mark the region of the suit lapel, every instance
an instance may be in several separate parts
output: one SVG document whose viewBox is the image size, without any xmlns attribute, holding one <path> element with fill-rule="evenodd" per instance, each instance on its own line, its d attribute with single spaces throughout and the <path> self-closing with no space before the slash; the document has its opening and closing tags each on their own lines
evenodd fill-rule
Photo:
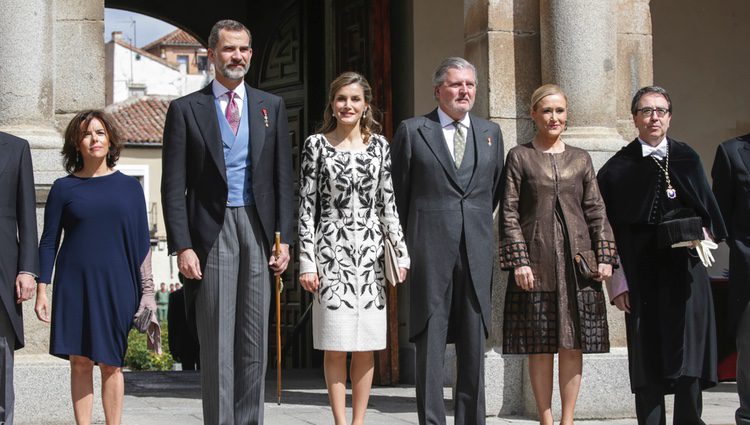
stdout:
<svg viewBox="0 0 750 425">
<path fill-rule="evenodd" d="M 0 156 L 0 174 L 1 176 L 10 160 L 10 155 L 7 154 L 8 148 L 6 145 L 8 144 L 7 140 L 5 140 L 0 134 L 0 152 L 2 152 L 7 153 L 4 155 Z"/>
<path fill-rule="evenodd" d="M 462 187 L 459 183 L 454 162 L 448 149 L 438 117 L 437 110 L 433 110 L 430 114 L 426 115 L 423 126 L 419 128 L 419 132 L 426 143 L 438 160 L 451 180 L 458 188 Z"/>
<path fill-rule="evenodd" d="M 491 136 L 488 127 L 484 125 L 478 118 L 473 115 L 470 115 L 471 123 L 474 133 L 475 163 L 474 172 L 466 191 L 467 193 L 471 192 L 479 179 L 479 173 L 482 173 L 486 163 L 492 156 L 492 148 L 489 141 Z M 497 143 L 497 141 L 492 141 L 492 143 Z"/>
<path fill-rule="evenodd" d="M 746 142 L 741 149 L 737 150 L 741 158 L 745 165 L 747 171 L 750 175 L 750 142 Z"/>
<path fill-rule="evenodd" d="M 217 166 L 225 182 L 227 181 L 222 138 L 218 122 L 214 98 L 211 83 L 201 91 L 202 96 L 198 97 L 191 105 L 194 115 L 207 149 Z"/>
<path fill-rule="evenodd" d="M 277 117 L 271 117 L 267 107 L 265 115 L 263 111 L 265 104 L 263 98 L 257 90 L 252 89 L 249 85 L 245 84 L 248 104 L 248 111 L 249 115 L 247 118 L 249 123 L 250 129 L 251 166 L 254 171 L 257 167 L 258 161 L 261 155 L 265 141 L 266 130 L 265 123 L 265 116 L 268 116 L 269 121 Z"/>
</svg>

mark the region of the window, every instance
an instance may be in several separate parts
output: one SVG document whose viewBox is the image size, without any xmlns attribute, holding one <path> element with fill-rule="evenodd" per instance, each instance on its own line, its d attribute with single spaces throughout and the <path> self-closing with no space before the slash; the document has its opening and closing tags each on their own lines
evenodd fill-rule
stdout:
<svg viewBox="0 0 750 425">
<path fill-rule="evenodd" d="M 135 83 L 132 83 L 128 84 L 128 94 L 130 98 L 137 97 L 145 96 L 147 93 L 147 87 L 145 84 Z"/>
<path fill-rule="evenodd" d="M 178 55 L 177 58 L 177 63 L 180 65 L 184 65 L 186 71 L 189 70 L 189 56 L 187 55 Z"/>
<path fill-rule="evenodd" d="M 207 71 L 208 69 L 208 63 L 207 56 L 203 55 L 199 55 L 201 56 L 196 56 L 196 60 L 197 68 L 200 71 Z"/>
</svg>

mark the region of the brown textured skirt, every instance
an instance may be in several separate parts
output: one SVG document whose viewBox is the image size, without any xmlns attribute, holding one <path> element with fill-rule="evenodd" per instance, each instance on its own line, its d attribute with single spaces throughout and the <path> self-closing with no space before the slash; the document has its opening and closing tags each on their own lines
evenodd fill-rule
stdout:
<svg viewBox="0 0 750 425">
<path fill-rule="evenodd" d="M 505 302 L 503 330 L 503 352 L 507 354 L 533 354 L 556 353 L 561 349 L 580 349 L 585 353 L 601 353 L 609 351 L 609 338 L 605 299 L 601 286 L 580 289 L 575 275 L 567 230 L 558 207 L 555 216 L 555 258 L 559 259 L 554 266 L 557 279 L 556 291 L 524 291 L 516 284 L 513 272 L 510 272 Z"/>
</svg>

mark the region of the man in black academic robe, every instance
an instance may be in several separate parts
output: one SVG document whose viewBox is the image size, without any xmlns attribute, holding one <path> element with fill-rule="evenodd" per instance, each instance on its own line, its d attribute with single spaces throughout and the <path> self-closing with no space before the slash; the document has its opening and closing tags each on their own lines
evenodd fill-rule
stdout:
<svg viewBox="0 0 750 425">
<path fill-rule="evenodd" d="M 714 313 L 709 278 L 702 259 L 710 255 L 701 236 L 691 236 L 691 242 L 698 247 L 674 247 L 657 237 L 659 225 L 673 217 L 699 217 L 701 226 L 696 224 L 698 235 L 702 233 L 718 241 L 727 237 L 723 221 L 697 153 L 686 144 L 667 138 L 666 133 L 670 123 L 672 106 L 668 93 L 660 87 L 646 87 L 636 92 L 631 109 L 639 137 L 613 156 L 600 170 L 598 179 L 621 258 L 624 286 L 609 297 L 626 315 L 626 320 L 631 388 L 635 395 L 638 424 L 663 425 L 665 420 L 664 394 L 675 394 L 674 425 L 703 424 L 701 390 L 716 385 L 716 337 Z M 700 259 L 697 250 L 702 250 Z"/>
<path fill-rule="evenodd" d="M 722 143 L 718 148 L 712 169 L 713 189 L 729 232 L 727 243 L 730 249 L 729 268 L 729 318 L 731 335 L 736 335 L 737 353 L 737 389 L 741 407 L 735 412 L 736 425 L 750 425 L 750 133 Z"/>
</svg>

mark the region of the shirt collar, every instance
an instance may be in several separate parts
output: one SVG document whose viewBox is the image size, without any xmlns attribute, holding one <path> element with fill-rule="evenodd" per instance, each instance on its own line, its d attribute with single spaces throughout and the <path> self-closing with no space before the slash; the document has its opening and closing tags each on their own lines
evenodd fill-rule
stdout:
<svg viewBox="0 0 750 425">
<path fill-rule="evenodd" d="M 442 128 L 449 127 L 453 127 L 454 120 L 439 107 L 437 109 L 440 123 Z M 471 123 L 468 112 L 459 122 L 467 129 L 470 127 Z"/>
<path fill-rule="evenodd" d="M 665 158 L 667 154 L 668 144 L 666 135 L 659 144 L 655 147 L 652 146 L 642 140 L 643 139 L 638 138 L 639 143 L 640 142 L 642 150 L 642 156 L 645 157 L 649 156 L 653 156 L 660 160 Z"/>
<path fill-rule="evenodd" d="M 212 82 L 212 88 L 213 94 L 217 99 L 225 95 L 230 90 L 214 79 Z M 235 94 L 235 98 L 240 100 L 244 99 L 246 90 L 245 89 L 245 83 L 240 84 L 233 90 Z"/>
</svg>

